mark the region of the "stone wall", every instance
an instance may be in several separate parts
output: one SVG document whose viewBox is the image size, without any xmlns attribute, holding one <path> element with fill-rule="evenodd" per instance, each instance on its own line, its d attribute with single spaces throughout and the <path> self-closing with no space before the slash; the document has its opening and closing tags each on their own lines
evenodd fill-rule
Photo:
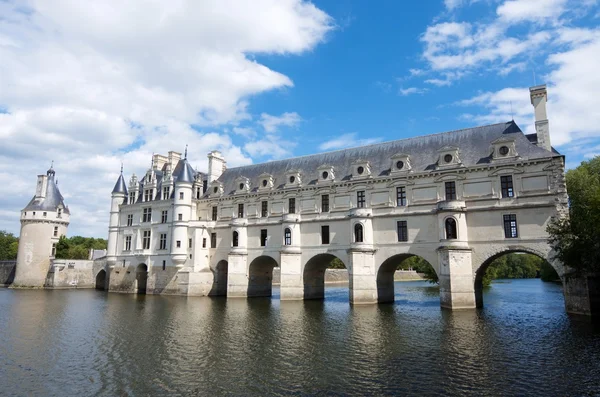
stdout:
<svg viewBox="0 0 600 397">
<path fill-rule="evenodd" d="M 345 269 L 327 269 L 325 272 L 325 283 L 328 284 L 344 283 L 348 283 L 349 281 L 348 271 Z M 423 280 L 423 276 L 418 273 L 414 271 L 407 271 L 400 270 L 395 272 L 394 277 L 394 281 L 410 281 Z M 275 267 L 273 270 L 273 285 L 280 285 L 280 267 Z"/>
<path fill-rule="evenodd" d="M 8 286 L 13 282 L 15 274 L 16 265 L 16 261 L 0 261 L 0 286 Z"/>
<path fill-rule="evenodd" d="M 80 288 L 95 288 L 96 275 L 103 267 L 102 261 L 59 259 L 54 259 L 52 263 L 50 270 L 47 275 L 45 287 L 55 289 Z"/>
</svg>

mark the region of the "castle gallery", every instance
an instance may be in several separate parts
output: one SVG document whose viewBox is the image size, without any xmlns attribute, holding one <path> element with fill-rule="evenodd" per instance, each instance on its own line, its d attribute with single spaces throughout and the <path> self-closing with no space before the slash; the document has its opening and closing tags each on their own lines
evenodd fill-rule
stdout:
<svg viewBox="0 0 600 397">
<path fill-rule="evenodd" d="M 428 261 L 438 274 L 442 308 L 472 308 L 482 306 L 481 281 L 486 268 L 496 257 L 511 252 L 530 252 L 548 260 L 563 279 L 567 311 L 585 313 L 586 297 L 568 285 L 562 265 L 553 259 L 545 228 L 552 217 L 566 212 L 567 194 L 564 179 L 564 157 L 551 147 L 546 107 L 547 93 L 545 85 L 530 88 L 531 104 L 535 107 L 535 134 L 525 135 L 514 121 L 227 169 L 226 160 L 217 150 L 208 154 L 208 174 L 196 172 L 181 153 L 154 154 L 152 166 L 143 176 L 127 179 L 121 174 L 112 192 L 107 256 L 91 270 L 106 289 L 116 292 L 200 296 L 254 297 L 271 295 L 273 267 L 281 267 L 280 300 L 323 299 L 325 269 L 337 256 L 349 271 L 349 302 L 359 304 L 394 301 L 394 272 L 403 259 L 417 255 Z M 52 247 L 68 224 L 68 212 L 57 189 L 47 189 L 54 175 L 42 176 L 37 190 L 52 192 L 43 199 L 39 193 L 22 212 L 22 233 L 25 228 L 32 241 L 47 237 L 41 253 L 26 247 L 27 237 L 19 252 L 15 284 L 28 284 L 23 278 L 37 272 L 43 281 L 51 265 Z M 40 209 L 52 213 L 53 222 L 39 223 Z"/>
</svg>

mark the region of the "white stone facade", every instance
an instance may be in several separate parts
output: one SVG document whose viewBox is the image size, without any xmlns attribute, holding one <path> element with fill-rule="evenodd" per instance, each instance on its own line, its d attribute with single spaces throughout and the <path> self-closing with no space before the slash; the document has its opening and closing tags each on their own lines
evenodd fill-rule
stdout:
<svg viewBox="0 0 600 397">
<path fill-rule="evenodd" d="M 449 308 L 472 308 L 481 305 L 481 276 L 493 258 L 506 252 L 530 252 L 551 260 L 546 227 L 551 218 L 564 211 L 567 199 L 564 181 L 564 157 L 549 148 L 549 136 L 526 137 L 513 122 L 471 129 L 226 170 L 225 161 L 218 151 L 209 153 L 208 175 L 195 173 L 178 153 L 155 157 L 152 167 L 140 182 L 133 176 L 126 190 L 122 175 L 113 192 L 108 246 L 109 289 L 113 291 L 159 293 L 193 296 L 224 295 L 231 297 L 271 296 L 272 268 L 281 266 L 281 300 L 322 298 L 324 291 L 324 270 L 335 256 L 343 261 L 349 272 L 351 302 L 356 304 L 393 301 L 393 277 L 397 264 L 411 255 L 421 256 L 433 266 L 439 276 L 441 306 Z M 560 275 L 564 272 L 560 263 L 552 262 Z M 535 98 L 539 98 L 541 87 L 535 87 Z M 536 138 L 547 147 L 536 146 Z M 535 112 L 545 117 L 545 109 Z M 545 107 L 545 100 L 534 100 Z"/>
</svg>

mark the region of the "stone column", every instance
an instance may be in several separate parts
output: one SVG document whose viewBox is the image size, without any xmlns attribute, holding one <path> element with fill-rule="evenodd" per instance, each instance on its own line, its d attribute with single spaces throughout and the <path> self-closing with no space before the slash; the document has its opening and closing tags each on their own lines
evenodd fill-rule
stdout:
<svg viewBox="0 0 600 397">
<path fill-rule="evenodd" d="M 474 276 L 472 268 L 471 253 L 471 249 L 466 247 L 448 245 L 438 248 L 438 256 L 440 269 L 439 278 L 440 301 L 442 308 L 455 309 L 471 309 L 476 307 L 475 293 L 474 288 Z"/>
<path fill-rule="evenodd" d="M 574 276 L 574 274 L 566 274 L 562 277 L 564 290 L 565 308 L 567 313 L 590 316 L 600 316 L 600 274 Z"/>
<path fill-rule="evenodd" d="M 233 250 L 228 254 L 228 274 L 227 297 L 247 297 L 248 293 L 249 279 L 248 272 L 247 253 L 239 251 Z"/>
<path fill-rule="evenodd" d="M 349 258 L 348 270 L 349 274 L 349 299 L 351 304 L 370 304 L 377 303 L 377 276 L 375 268 L 375 261 L 374 256 L 375 250 L 367 248 L 357 247 L 348 250 Z"/>
<path fill-rule="evenodd" d="M 280 266 L 281 270 L 280 281 L 280 300 L 304 300 L 304 284 L 302 268 L 301 251 L 295 247 L 285 247 L 281 252 L 281 262 Z"/>
</svg>

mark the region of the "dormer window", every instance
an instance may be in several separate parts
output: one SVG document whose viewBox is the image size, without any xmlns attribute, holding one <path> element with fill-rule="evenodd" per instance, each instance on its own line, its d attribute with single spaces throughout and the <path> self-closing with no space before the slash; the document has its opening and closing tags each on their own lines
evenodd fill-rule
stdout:
<svg viewBox="0 0 600 397">
<path fill-rule="evenodd" d="M 57 211 L 57 217 L 60 218 L 62 217 L 62 208 L 58 208 Z"/>
<path fill-rule="evenodd" d="M 459 148 L 451 146 L 446 146 L 438 150 L 439 156 L 437 163 L 437 168 L 451 167 L 462 166 L 462 162 L 459 155 Z"/>
<path fill-rule="evenodd" d="M 301 174 L 299 170 L 291 170 L 286 173 L 286 187 L 296 187 L 301 185 Z"/>
<path fill-rule="evenodd" d="M 519 156 L 516 150 L 514 138 L 508 138 L 502 137 L 492 142 L 492 160 L 501 160 L 507 158 L 513 158 Z"/>
<path fill-rule="evenodd" d="M 248 178 L 241 176 L 243 177 L 239 177 L 234 181 L 236 181 L 237 191 L 236 193 L 241 193 L 239 194 L 248 193 L 250 190 L 250 182 Z"/>
<path fill-rule="evenodd" d="M 222 183 L 217 181 L 213 181 L 211 185 L 210 192 L 211 197 L 217 197 L 222 195 L 224 189 Z"/>
<path fill-rule="evenodd" d="M 273 176 L 267 173 L 264 173 L 259 176 L 259 182 L 260 180 L 259 186 L 259 190 L 268 190 L 273 188 L 274 184 L 274 181 Z"/>
<path fill-rule="evenodd" d="M 371 176 L 371 169 L 370 164 L 369 162 L 365 160 L 360 159 L 355 161 L 352 164 L 353 169 L 353 173 L 352 178 L 355 179 L 366 178 Z"/>
<path fill-rule="evenodd" d="M 402 153 L 398 153 L 391 157 L 391 174 L 401 173 L 411 171 L 410 155 Z"/>
<path fill-rule="evenodd" d="M 318 173 L 318 179 L 319 183 L 324 183 L 333 181 L 335 178 L 333 167 L 334 166 L 328 165 L 322 165 L 317 169 Z"/>
</svg>

